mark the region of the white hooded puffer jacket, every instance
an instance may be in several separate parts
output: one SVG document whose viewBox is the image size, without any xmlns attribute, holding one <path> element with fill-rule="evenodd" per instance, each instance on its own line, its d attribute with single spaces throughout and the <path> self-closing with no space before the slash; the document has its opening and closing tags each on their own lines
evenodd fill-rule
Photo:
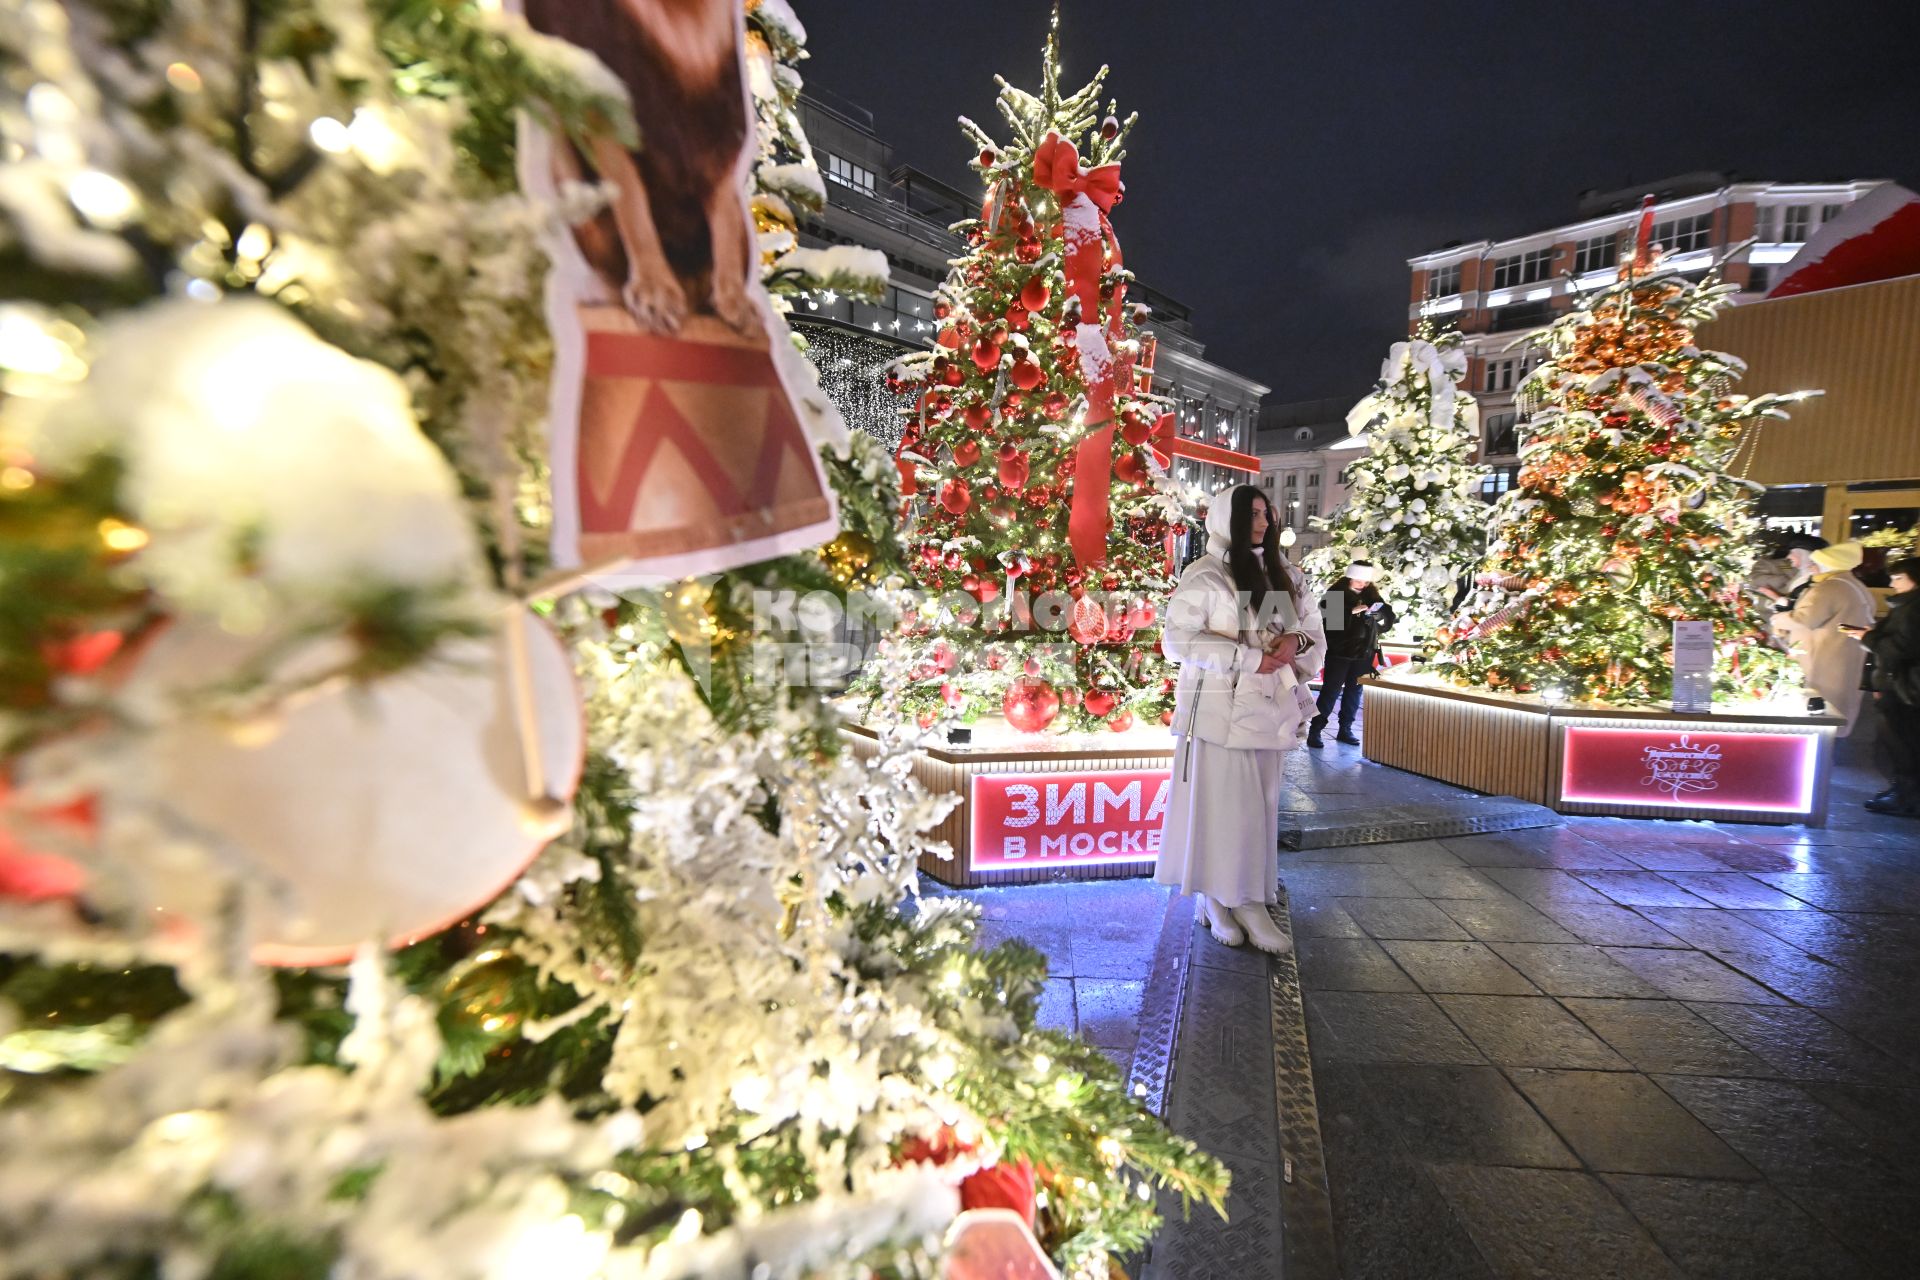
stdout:
<svg viewBox="0 0 1920 1280">
<path fill-rule="evenodd" d="M 1283 594 L 1272 629 L 1267 632 L 1298 632 L 1307 636 L 1292 664 L 1262 675 L 1258 669 L 1264 653 L 1263 636 L 1253 631 L 1253 618 L 1242 610 L 1225 556 L 1230 548 L 1231 506 L 1228 494 L 1221 494 L 1207 519 L 1208 553 L 1185 569 L 1168 604 L 1162 642 L 1165 654 L 1179 665 L 1172 731 L 1232 749 L 1287 749 L 1302 741 L 1314 708 L 1306 683 L 1321 664 L 1325 647 L 1323 624 L 1306 590 L 1304 576 L 1289 563 L 1285 567 L 1308 606 L 1299 612 Z"/>
</svg>

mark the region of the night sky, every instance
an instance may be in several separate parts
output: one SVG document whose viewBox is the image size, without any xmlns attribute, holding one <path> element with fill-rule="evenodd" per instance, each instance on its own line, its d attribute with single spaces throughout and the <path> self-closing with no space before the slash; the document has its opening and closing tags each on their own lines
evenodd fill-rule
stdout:
<svg viewBox="0 0 1920 1280">
<path fill-rule="evenodd" d="M 1188 304 L 1211 358 L 1274 387 L 1273 400 L 1358 396 L 1370 386 L 1387 343 L 1404 333 L 1409 256 L 1455 240 L 1510 237 L 1572 220 L 1582 190 L 1611 190 L 1700 169 L 1760 180 L 1891 178 L 1920 189 L 1920 21 L 1911 2 L 1691 0 L 1655 5 L 1228 0 L 1063 0 L 1065 75 L 1076 88 L 1104 61 L 1123 112 L 1141 112 L 1124 168 L 1129 194 L 1114 218 L 1128 264 L 1145 281 Z M 955 118 L 964 113 L 1004 136 L 993 102 L 995 71 L 1024 87 L 1037 87 L 1048 0 L 793 0 L 811 38 L 805 78 L 871 110 L 898 163 L 912 164 L 971 192 L 978 189 Z"/>
</svg>

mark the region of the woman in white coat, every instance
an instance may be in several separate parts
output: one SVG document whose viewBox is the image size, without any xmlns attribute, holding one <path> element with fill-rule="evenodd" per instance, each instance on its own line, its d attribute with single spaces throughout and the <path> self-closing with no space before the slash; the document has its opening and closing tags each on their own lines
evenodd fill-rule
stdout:
<svg viewBox="0 0 1920 1280">
<path fill-rule="evenodd" d="M 1866 649 L 1842 627 L 1871 628 L 1877 609 L 1872 595 L 1851 571 L 1863 561 L 1863 550 L 1858 542 L 1846 542 L 1812 551 L 1813 578 L 1789 611 L 1775 614 L 1773 624 L 1801 665 L 1805 684 L 1813 694 L 1825 700 L 1829 712 L 1844 717 L 1843 738 L 1851 732 L 1864 701 L 1861 688 Z"/>
<path fill-rule="evenodd" d="M 1266 909 L 1277 898 L 1277 848 L 1283 755 L 1302 741 L 1314 707 L 1305 685 L 1326 647 L 1321 622 L 1303 575 L 1286 561 L 1278 546 L 1278 524 L 1262 491 L 1244 484 L 1215 495 L 1206 524 L 1208 552 L 1184 571 L 1167 607 L 1162 642 L 1166 655 L 1180 666 L 1172 721 L 1175 743 L 1172 787 L 1154 879 L 1198 896 L 1198 910 L 1218 940 L 1234 947 L 1250 939 L 1263 950 L 1282 953 L 1290 946 Z"/>
</svg>

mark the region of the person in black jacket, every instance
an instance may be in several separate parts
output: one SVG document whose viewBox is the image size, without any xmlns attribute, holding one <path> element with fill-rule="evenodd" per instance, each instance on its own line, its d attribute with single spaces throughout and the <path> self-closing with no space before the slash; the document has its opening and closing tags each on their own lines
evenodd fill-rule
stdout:
<svg viewBox="0 0 1920 1280">
<path fill-rule="evenodd" d="M 1357 561 L 1346 570 L 1342 580 L 1326 591 L 1321 603 L 1327 646 L 1321 688 L 1317 701 L 1318 715 L 1312 720 L 1306 746 L 1323 748 L 1322 732 L 1337 703 L 1339 708 L 1338 742 L 1359 746 L 1352 727 L 1360 710 L 1362 694 L 1359 681 L 1374 670 L 1381 635 L 1390 630 L 1398 618 L 1375 587 L 1380 571 L 1372 564 Z"/>
<path fill-rule="evenodd" d="M 1884 768 L 1892 785 L 1864 806 L 1874 812 L 1920 818 L 1920 607 L 1915 601 L 1920 592 L 1920 558 L 1907 557 L 1888 566 L 1893 593 L 1888 599 L 1888 614 L 1870 629 L 1842 628 L 1855 633 L 1874 656 L 1873 683 L 1875 703 L 1880 715 L 1880 745 Z"/>
</svg>

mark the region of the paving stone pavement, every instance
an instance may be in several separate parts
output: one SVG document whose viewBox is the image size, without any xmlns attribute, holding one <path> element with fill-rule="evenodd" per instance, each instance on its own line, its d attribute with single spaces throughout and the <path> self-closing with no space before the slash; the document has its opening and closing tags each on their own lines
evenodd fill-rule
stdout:
<svg viewBox="0 0 1920 1280">
<path fill-rule="evenodd" d="M 1348 1280 L 1698 1277 L 1725 1280 L 1912 1275 L 1920 1247 L 1920 1021 L 1920 824 L 1870 816 L 1858 807 L 1878 778 L 1851 767 L 1836 771 L 1831 826 L 1817 829 L 1569 818 L 1563 826 L 1437 840 L 1280 853 L 1280 873 L 1290 901 L 1341 1273 Z M 1298 805 L 1393 799 L 1425 782 L 1365 763 L 1351 747 L 1310 757 L 1289 780 Z"/>
</svg>

